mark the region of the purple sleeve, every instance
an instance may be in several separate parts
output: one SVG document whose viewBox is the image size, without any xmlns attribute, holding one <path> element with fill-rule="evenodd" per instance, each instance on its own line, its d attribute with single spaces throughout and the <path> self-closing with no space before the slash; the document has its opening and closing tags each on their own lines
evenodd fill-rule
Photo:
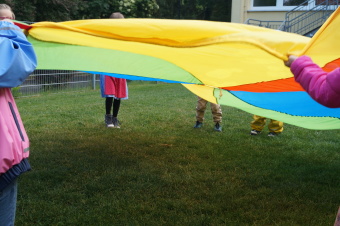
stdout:
<svg viewBox="0 0 340 226">
<path fill-rule="evenodd" d="M 338 68 L 329 73 L 326 72 L 312 61 L 308 56 L 301 56 L 294 61 L 291 65 L 291 70 L 295 77 L 295 79 L 307 92 L 311 97 L 319 103 L 325 106 L 332 108 L 336 108 L 340 107 L 340 68 Z"/>
</svg>

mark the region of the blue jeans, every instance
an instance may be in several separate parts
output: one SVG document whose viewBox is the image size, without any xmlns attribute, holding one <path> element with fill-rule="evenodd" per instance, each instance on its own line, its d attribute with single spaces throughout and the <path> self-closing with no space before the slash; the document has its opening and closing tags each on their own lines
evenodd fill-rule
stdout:
<svg viewBox="0 0 340 226">
<path fill-rule="evenodd" d="M 13 226 L 15 221 L 16 206 L 17 196 L 17 179 L 15 179 L 12 183 L 7 186 L 4 190 L 0 191 L 0 226 Z"/>
</svg>

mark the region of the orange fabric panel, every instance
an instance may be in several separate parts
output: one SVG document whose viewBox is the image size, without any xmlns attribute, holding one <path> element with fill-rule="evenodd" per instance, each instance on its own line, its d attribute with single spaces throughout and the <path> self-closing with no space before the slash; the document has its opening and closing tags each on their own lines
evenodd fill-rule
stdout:
<svg viewBox="0 0 340 226">
<path fill-rule="evenodd" d="M 301 85 L 296 82 L 295 81 L 293 77 L 292 78 L 282 79 L 273 81 L 256 83 L 252 84 L 241 85 L 239 86 L 225 87 L 221 88 L 223 89 L 231 91 L 238 91 L 259 92 L 282 92 L 297 91 L 301 91 L 305 90 L 301 87 Z"/>
<path fill-rule="evenodd" d="M 304 91 L 304 90 L 299 83 L 295 82 L 295 79 L 292 77 L 293 78 L 281 79 L 273 81 L 263 82 L 251 84 L 241 85 L 239 86 L 225 87 L 221 88 L 227 90 L 232 91 L 238 91 L 259 92 L 279 92 L 300 91 Z M 340 67 L 340 58 L 337 59 L 326 64 L 322 69 L 327 72 L 330 72 L 335 69 L 339 67 Z"/>
<path fill-rule="evenodd" d="M 330 72 L 339 67 L 340 67 L 340 58 L 337 59 L 326 64 L 322 69 L 327 72 Z"/>
</svg>

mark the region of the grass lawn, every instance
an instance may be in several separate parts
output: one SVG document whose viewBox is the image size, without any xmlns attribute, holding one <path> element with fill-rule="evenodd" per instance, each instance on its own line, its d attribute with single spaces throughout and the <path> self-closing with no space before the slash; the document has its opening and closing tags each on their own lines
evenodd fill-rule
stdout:
<svg viewBox="0 0 340 226">
<path fill-rule="evenodd" d="M 20 177 L 16 225 L 222 225 L 333 225 L 340 202 L 340 132 L 335 130 L 331 131 L 316 131 L 300 128 L 286 124 L 283 134 L 278 137 L 267 137 L 265 133 L 255 137 L 249 135 L 252 115 L 234 108 L 223 106 L 223 133 L 214 132 L 210 110 L 208 109 L 204 126 L 200 129 L 193 129 L 195 117 L 196 96 L 178 84 L 154 84 L 134 81 L 129 84 L 129 99 L 122 102 L 119 118 L 121 122 L 121 129 L 109 129 L 104 126 L 104 100 L 97 91 L 52 94 L 18 99 L 17 103 L 31 142 L 31 151 L 30 160 L 33 170 Z"/>
</svg>

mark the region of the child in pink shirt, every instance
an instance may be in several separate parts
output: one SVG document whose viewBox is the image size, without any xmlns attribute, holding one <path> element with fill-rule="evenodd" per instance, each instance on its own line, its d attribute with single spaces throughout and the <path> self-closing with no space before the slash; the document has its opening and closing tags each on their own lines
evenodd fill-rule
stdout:
<svg viewBox="0 0 340 226">
<path fill-rule="evenodd" d="M 340 67 L 337 68 L 330 72 L 326 72 L 320 67 L 312 61 L 310 57 L 306 56 L 296 57 L 298 56 L 291 55 L 285 63 L 285 65 L 289 67 L 294 75 L 296 81 L 301 84 L 301 85 L 311 97 L 319 103 L 325 106 L 332 108 L 336 108 L 340 107 Z"/>
</svg>

